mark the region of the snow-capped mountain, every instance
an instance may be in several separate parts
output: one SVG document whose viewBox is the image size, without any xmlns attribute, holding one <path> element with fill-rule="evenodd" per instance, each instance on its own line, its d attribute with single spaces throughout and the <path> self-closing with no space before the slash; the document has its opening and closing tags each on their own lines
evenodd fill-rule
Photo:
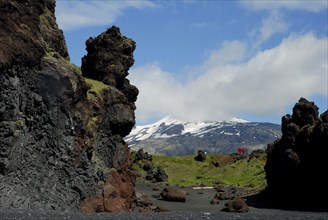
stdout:
<svg viewBox="0 0 328 220">
<path fill-rule="evenodd" d="M 256 122 L 250 122 L 237 118 L 227 121 L 215 121 L 184 122 L 180 120 L 174 119 L 168 116 L 150 125 L 140 126 L 135 127 L 125 139 L 132 150 L 137 150 L 141 148 L 152 154 L 175 155 L 185 155 L 194 154 L 199 150 L 203 150 L 212 153 L 230 153 L 235 152 L 237 147 L 245 147 L 252 150 L 252 149 L 263 148 L 268 144 L 279 138 L 281 134 L 280 125 L 270 123 Z"/>
</svg>

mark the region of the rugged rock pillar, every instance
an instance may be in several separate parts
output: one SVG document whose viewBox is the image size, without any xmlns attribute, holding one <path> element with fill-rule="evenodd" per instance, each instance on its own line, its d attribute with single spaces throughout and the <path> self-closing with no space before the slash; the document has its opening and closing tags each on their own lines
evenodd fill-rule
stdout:
<svg viewBox="0 0 328 220">
<path fill-rule="evenodd" d="M 132 206 L 134 193 L 133 182 L 135 178 L 133 172 L 126 170 L 130 167 L 129 154 L 129 150 L 122 138 L 129 134 L 135 123 L 135 118 L 134 114 L 135 106 L 135 102 L 138 94 L 138 90 L 135 86 L 131 85 L 125 77 L 128 75 L 128 71 L 134 62 L 133 53 L 136 46 L 133 40 L 122 35 L 118 27 L 113 26 L 97 37 L 88 39 L 86 43 L 88 54 L 82 58 L 82 74 L 90 79 L 102 82 L 107 87 L 98 94 L 93 93 L 94 106 L 93 109 L 93 120 L 99 122 L 90 132 L 90 139 L 94 148 L 93 157 L 101 160 L 107 173 L 108 178 L 100 192 L 95 196 L 90 195 L 83 203 L 83 209 L 89 211 L 96 211 L 100 208 L 93 204 L 98 204 L 101 199 L 105 201 L 101 210 L 107 211 L 132 210 Z M 109 172 L 107 168 L 114 168 L 116 171 Z"/>
<path fill-rule="evenodd" d="M 327 173 L 328 164 L 327 161 L 328 149 L 327 145 L 328 141 L 328 111 L 324 111 L 319 118 L 318 108 L 314 103 L 302 98 L 294 106 L 292 115 L 287 115 L 282 118 L 282 136 L 280 140 L 268 145 L 267 152 L 267 162 L 265 166 L 266 177 L 268 186 L 266 190 L 273 199 L 284 206 L 288 208 L 328 210 L 326 200 L 328 196 L 328 181 L 324 174 Z"/>
</svg>

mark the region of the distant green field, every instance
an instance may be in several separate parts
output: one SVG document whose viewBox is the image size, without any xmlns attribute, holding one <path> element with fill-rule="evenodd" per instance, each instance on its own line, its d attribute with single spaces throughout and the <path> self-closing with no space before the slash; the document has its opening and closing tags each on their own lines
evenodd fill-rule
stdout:
<svg viewBox="0 0 328 220">
<path fill-rule="evenodd" d="M 248 157 L 235 162 L 231 161 L 230 155 L 207 155 L 206 161 L 202 162 L 197 161 L 194 159 L 195 155 L 190 156 L 153 156 L 153 162 L 155 167 L 162 166 L 168 175 L 168 181 L 170 185 L 191 186 L 198 186 L 202 185 L 207 186 L 214 186 L 220 184 L 236 185 L 244 187 L 250 190 L 258 191 L 264 189 L 266 185 L 264 167 L 266 160 L 265 155 L 259 158 L 254 158 L 248 161 Z M 138 165 L 134 165 L 135 169 L 143 174 L 145 173 Z M 220 166 L 216 168 L 212 163 L 216 161 L 219 162 Z"/>
</svg>

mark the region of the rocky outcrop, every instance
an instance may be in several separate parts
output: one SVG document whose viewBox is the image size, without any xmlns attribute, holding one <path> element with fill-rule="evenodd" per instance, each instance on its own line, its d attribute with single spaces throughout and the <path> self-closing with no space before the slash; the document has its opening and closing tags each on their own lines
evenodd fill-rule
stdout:
<svg viewBox="0 0 328 220">
<path fill-rule="evenodd" d="M 65 58 L 68 58 L 68 54 L 62 31 L 57 26 L 54 14 L 55 10 L 55 0 L 39 0 L 41 1 L 31 0 L 12 1 L 0 0 L 0 10 L 1 14 L 0 19 L 0 53 L 0 67 L 1 67 L 7 64 L 16 63 L 24 64 L 24 66 L 37 66 L 45 52 L 55 51 Z"/>
<path fill-rule="evenodd" d="M 327 146 L 328 140 L 328 111 L 326 111 L 319 116 L 318 108 L 314 103 L 309 101 L 304 98 L 300 98 L 299 102 L 295 104 L 292 115 L 288 114 L 282 118 L 282 136 L 280 140 L 268 145 L 267 150 L 267 161 L 265 167 L 266 177 L 268 185 L 266 191 L 270 196 L 271 199 L 275 200 L 287 208 L 308 209 L 328 210 L 327 206 L 323 201 L 328 195 L 328 180 L 324 177 L 327 170 L 327 160 L 328 150 Z"/>
<path fill-rule="evenodd" d="M 136 152 L 132 152 L 131 156 L 134 157 L 133 164 L 134 165 L 136 165 L 143 169 L 145 172 L 146 170 L 146 174 L 143 178 L 154 183 L 159 182 L 165 182 L 168 180 L 168 176 L 163 168 L 159 166 L 160 167 L 155 167 L 152 161 L 152 155 L 148 154 L 148 152 L 144 152 L 143 149 L 140 149 Z"/>
<path fill-rule="evenodd" d="M 125 210 L 132 211 L 135 206 L 134 188 L 134 184 L 135 180 L 134 173 L 124 172 L 120 174 L 118 172 L 116 169 L 112 168 L 109 173 L 109 175 L 106 182 L 100 190 L 94 195 L 90 195 L 82 202 L 81 209 L 82 211 L 91 212 L 116 212 Z"/>
<path fill-rule="evenodd" d="M 131 130 L 135 123 L 134 105 L 138 92 L 137 88 L 131 85 L 126 78 L 128 71 L 133 62 L 133 53 L 135 42 L 121 35 L 119 28 L 112 27 L 96 38 L 87 40 L 88 53 L 83 60 L 82 76 L 79 68 L 69 63 L 69 57 L 62 32 L 57 26 L 54 14 L 55 8 L 55 0 L 28 0 L 14 1 L 0 0 L 0 150 L 0 207 L 56 209 L 61 210 L 110 211 L 132 211 L 135 201 L 134 188 L 135 174 L 130 171 L 129 150 L 123 139 Z M 86 76 L 97 80 L 87 79 Z"/>
<path fill-rule="evenodd" d="M 145 179 L 150 181 L 154 183 L 159 182 L 166 182 L 168 180 L 168 176 L 165 171 L 162 167 L 152 167 L 151 169 L 147 170 L 147 175 L 146 173 Z"/>
<path fill-rule="evenodd" d="M 141 161 L 143 160 L 152 161 L 152 155 L 148 154 L 148 152 L 144 152 L 143 149 L 139 149 L 136 153 L 135 157 L 135 161 Z"/>
</svg>

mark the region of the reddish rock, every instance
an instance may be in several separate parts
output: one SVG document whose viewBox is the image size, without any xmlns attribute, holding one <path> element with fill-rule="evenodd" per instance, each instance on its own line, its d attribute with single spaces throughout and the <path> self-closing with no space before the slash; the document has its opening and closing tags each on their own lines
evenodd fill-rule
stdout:
<svg viewBox="0 0 328 220">
<path fill-rule="evenodd" d="M 150 198 L 149 197 L 149 196 L 141 194 L 142 193 L 137 192 L 136 194 L 137 202 L 137 206 L 144 207 L 148 207 L 152 206 L 152 203 Z"/>
<path fill-rule="evenodd" d="M 152 210 L 155 212 L 168 212 L 171 211 L 167 208 L 160 206 L 158 206 L 154 209 Z"/>
<path fill-rule="evenodd" d="M 152 213 L 153 211 L 154 210 L 150 207 L 141 207 L 139 210 L 139 212 L 144 213 Z"/>
<path fill-rule="evenodd" d="M 214 205 L 219 204 L 219 199 L 216 194 L 211 201 L 210 204 Z"/>
<path fill-rule="evenodd" d="M 85 212 L 104 212 L 104 201 L 102 193 L 99 191 L 95 196 L 91 198 L 92 197 L 87 197 L 83 202 L 81 206 L 81 210 Z"/>
<path fill-rule="evenodd" d="M 176 189 L 172 187 L 165 187 L 161 193 L 160 194 L 163 200 L 167 201 L 180 202 L 184 202 L 186 201 L 187 193 L 186 191 Z"/>
<path fill-rule="evenodd" d="M 110 169 L 109 176 L 107 181 L 101 190 L 93 197 L 89 197 L 84 200 L 81 206 L 82 211 L 91 212 L 97 212 L 102 211 L 109 212 L 128 211 L 132 212 L 135 207 L 135 202 L 134 187 L 133 183 L 135 182 L 135 176 L 131 173 L 127 172 L 119 174 L 116 169 Z"/>
<path fill-rule="evenodd" d="M 249 208 L 247 204 L 242 198 L 238 197 L 237 197 L 233 199 L 228 201 L 225 205 L 225 206 L 222 210 L 222 211 L 231 212 L 248 212 L 249 210 Z"/>
</svg>

